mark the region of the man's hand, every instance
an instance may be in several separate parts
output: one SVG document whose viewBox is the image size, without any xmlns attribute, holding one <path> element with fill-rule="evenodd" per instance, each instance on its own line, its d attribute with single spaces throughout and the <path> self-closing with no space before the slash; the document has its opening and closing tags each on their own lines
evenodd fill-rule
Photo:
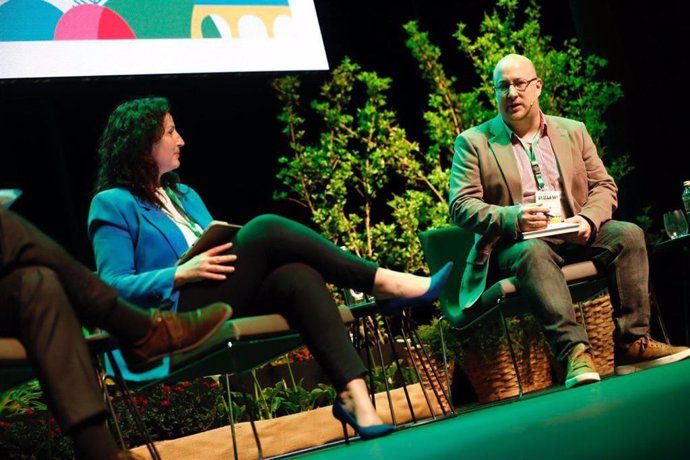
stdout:
<svg viewBox="0 0 690 460">
<path fill-rule="evenodd" d="M 592 229 L 589 223 L 586 219 L 579 215 L 575 215 L 575 216 L 565 219 L 565 222 L 573 222 L 579 224 L 579 228 L 577 234 L 573 233 L 565 234 L 560 236 L 563 240 L 568 242 L 581 245 L 585 245 L 589 239 L 591 235 Z"/>
<path fill-rule="evenodd" d="M 546 228 L 549 218 L 547 215 L 550 209 L 539 204 L 527 204 L 522 206 L 521 211 L 518 217 L 518 227 L 521 233 L 522 232 L 534 231 Z"/>
</svg>

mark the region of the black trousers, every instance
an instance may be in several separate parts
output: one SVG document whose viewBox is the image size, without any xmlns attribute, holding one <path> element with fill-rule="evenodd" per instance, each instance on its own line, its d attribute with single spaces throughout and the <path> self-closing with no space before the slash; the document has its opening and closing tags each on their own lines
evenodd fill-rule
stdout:
<svg viewBox="0 0 690 460">
<path fill-rule="evenodd" d="M 116 304 L 117 293 L 77 261 L 60 246 L 31 224 L 12 211 L 0 208 L 0 335 L 18 338 L 25 347 L 49 404 L 64 432 L 69 433 L 72 428 L 85 421 L 105 415 L 107 410 L 102 398 L 91 356 L 81 331 L 81 325 L 92 327 L 102 325 Z"/>
<path fill-rule="evenodd" d="M 179 309 L 186 310 L 215 301 L 223 301 L 231 304 L 237 317 L 273 313 L 283 314 L 294 329 L 299 331 L 313 355 L 322 366 L 336 388 L 340 390 L 352 379 L 367 371 L 355 350 L 340 317 L 333 297 L 326 283 L 365 292 L 372 292 L 377 265 L 345 251 L 309 228 L 294 221 L 274 215 L 263 215 L 249 221 L 236 235 L 231 253 L 236 254 L 235 272 L 222 282 L 204 282 L 185 286 L 181 292 Z"/>
</svg>

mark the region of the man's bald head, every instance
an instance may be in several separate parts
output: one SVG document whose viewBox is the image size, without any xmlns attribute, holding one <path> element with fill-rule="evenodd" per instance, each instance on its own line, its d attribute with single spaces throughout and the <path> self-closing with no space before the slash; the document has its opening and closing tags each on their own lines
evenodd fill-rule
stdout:
<svg viewBox="0 0 690 460">
<path fill-rule="evenodd" d="M 540 123 L 539 97 L 541 93 L 542 83 L 538 77 L 533 63 L 526 57 L 518 54 L 509 54 L 501 59 L 494 68 L 493 77 L 496 101 L 499 112 L 505 123 L 517 134 L 521 136 L 525 133 L 530 133 L 537 129 Z"/>
<path fill-rule="evenodd" d="M 496 84 L 502 73 L 503 69 L 507 68 L 516 67 L 529 72 L 531 75 L 536 76 L 536 71 L 534 66 L 530 59 L 522 55 L 516 54 L 509 54 L 502 58 L 496 65 L 493 72 L 493 80 Z"/>
</svg>

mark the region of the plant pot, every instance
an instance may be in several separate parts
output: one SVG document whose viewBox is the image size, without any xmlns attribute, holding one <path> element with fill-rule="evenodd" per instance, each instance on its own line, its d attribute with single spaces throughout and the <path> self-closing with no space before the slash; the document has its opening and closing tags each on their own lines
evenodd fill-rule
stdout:
<svg viewBox="0 0 690 460">
<path fill-rule="evenodd" d="M 426 354 L 420 350 L 421 346 L 417 345 L 416 350 L 412 352 L 412 363 L 409 354 L 405 354 L 406 359 L 408 366 L 417 368 L 421 379 L 424 390 L 427 392 L 428 397 L 436 403 L 443 413 L 447 413 L 452 409 L 448 398 L 450 398 L 451 379 L 455 368 L 455 362 L 451 360 L 447 362 L 447 369 L 444 367 L 442 358 L 438 358 L 431 353 L 428 346 L 425 346 Z"/>
<path fill-rule="evenodd" d="M 593 359 L 600 376 L 613 374 L 614 370 L 614 351 L 613 334 L 615 327 L 613 320 L 613 308 L 611 304 L 609 295 L 607 292 L 582 303 L 582 309 L 584 312 L 584 324 L 591 346 Z M 575 305 L 576 318 L 579 323 L 583 323 L 580 309 Z"/>
<path fill-rule="evenodd" d="M 463 338 L 463 367 L 477 394 L 477 398 L 480 403 L 490 402 L 519 395 L 519 385 L 507 341 L 498 322 L 486 325 Z M 550 387 L 553 383 L 550 361 L 551 353 L 536 320 L 530 314 L 508 320 L 517 361 L 517 365 L 524 393 L 540 390 Z M 486 339 L 490 334 L 491 340 Z"/>
<path fill-rule="evenodd" d="M 494 401 L 516 396 L 520 393 L 515 371 L 507 344 L 503 344 L 497 349 L 495 358 L 488 360 L 480 353 L 473 353 L 465 351 L 464 360 L 464 369 L 477 394 L 478 401 L 482 403 Z M 536 342 L 524 348 L 524 352 L 517 355 L 517 366 L 522 380 L 523 392 L 526 393 L 550 387 L 553 383 L 548 351 L 542 342 Z"/>
</svg>

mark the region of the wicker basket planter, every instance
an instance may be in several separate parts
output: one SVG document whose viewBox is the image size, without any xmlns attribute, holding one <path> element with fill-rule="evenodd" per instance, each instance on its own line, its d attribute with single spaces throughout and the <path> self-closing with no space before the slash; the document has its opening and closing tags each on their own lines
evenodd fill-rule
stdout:
<svg viewBox="0 0 690 460">
<path fill-rule="evenodd" d="M 460 363 L 475 391 L 479 402 L 490 402 L 519 395 L 517 380 L 507 344 L 497 319 L 493 323 L 486 321 L 477 328 L 460 334 L 451 330 L 450 326 L 445 323 L 446 339 L 450 359 Z M 543 337 L 540 324 L 530 315 L 525 315 L 520 317 L 507 319 L 516 351 L 519 371 L 525 393 L 548 388 L 556 382 L 562 384 L 564 377 L 564 369 L 559 365 L 552 367 L 554 357 Z M 614 360 L 612 308 L 608 293 L 604 293 L 580 304 L 584 315 L 584 325 L 589 338 L 595 363 L 600 374 L 608 375 L 614 372 Z M 437 331 L 439 323 L 435 322 L 430 326 L 421 326 L 420 331 L 423 336 L 422 341 L 431 348 L 434 357 L 440 362 L 440 343 Z M 580 305 L 574 304 L 577 322 L 583 323 Z M 425 381 L 425 388 L 430 384 Z"/>
<path fill-rule="evenodd" d="M 426 353 L 421 352 L 420 345 L 417 345 L 417 351 L 412 353 L 412 362 L 409 355 L 405 354 L 406 361 L 409 366 L 418 369 L 422 383 L 422 387 L 431 401 L 435 411 L 439 413 L 446 413 L 452 410 L 451 405 L 447 398 L 451 396 L 450 383 L 455 367 L 455 362 L 452 360 L 447 361 L 447 370 L 444 366 L 443 360 L 435 355 L 429 346 L 425 346 Z"/>
<path fill-rule="evenodd" d="M 519 394 L 517 381 L 507 345 L 503 340 L 491 356 L 487 358 L 487 353 L 469 353 L 465 348 L 464 359 L 465 370 L 477 393 L 479 402 L 489 402 L 515 396 Z M 600 375 L 611 375 L 614 371 L 614 357 L 612 307 L 609 296 L 606 292 L 580 304 L 582 309 L 576 303 L 574 307 L 577 321 L 583 324 L 589 338 L 595 364 Z M 550 387 L 554 382 L 552 369 L 550 364 L 554 360 L 551 352 L 543 340 L 526 339 L 535 336 L 534 332 L 522 336 L 523 342 L 517 347 L 522 349 L 522 353 L 518 353 L 518 366 L 525 393 Z M 558 369 L 558 383 L 564 378 L 564 369 Z M 534 320 L 530 319 L 527 326 L 532 328 Z M 584 322 L 581 316 L 584 311 Z"/>
<path fill-rule="evenodd" d="M 485 403 L 517 396 L 519 392 L 518 382 L 506 340 L 501 340 L 495 349 L 472 352 L 465 348 L 463 357 L 464 369 L 477 394 L 478 402 Z M 522 380 L 523 390 L 526 393 L 547 388 L 553 384 L 553 379 L 551 371 L 549 350 L 544 340 L 540 337 L 536 339 L 530 339 L 530 335 L 525 335 L 516 353 L 518 369 Z"/>
<path fill-rule="evenodd" d="M 614 352 L 613 333 L 615 327 L 612 318 L 612 312 L 613 310 L 608 293 L 605 293 L 583 303 L 581 308 L 584 312 L 584 324 L 592 349 L 592 353 L 595 364 L 600 375 L 608 375 L 614 373 Z M 575 309 L 577 321 L 582 324 L 582 314 L 576 304 Z"/>
</svg>

